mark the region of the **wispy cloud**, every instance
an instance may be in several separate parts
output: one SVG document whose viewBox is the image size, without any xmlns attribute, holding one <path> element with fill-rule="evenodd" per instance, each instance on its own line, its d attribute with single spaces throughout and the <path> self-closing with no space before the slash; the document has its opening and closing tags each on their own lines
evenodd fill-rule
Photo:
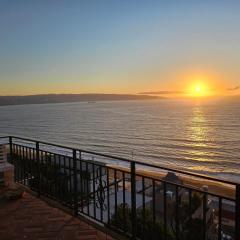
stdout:
<svg viewBox="0 0 240 240">
<path fill-rule="evenodd" d="M 138 94 L 142 94 L 155 95 L 165 95 L 178 94 L 182 94 L 185 92 L 181 91 L 149 91 L 145 92 L 141 92 Z"/>
<path fill-rule="evenodd" d="M 229 91 L 235 91 L 239 89 L 240 89 L 240 86 L 236 86 L 236 87 L 226 89 Z"/>
</svg>

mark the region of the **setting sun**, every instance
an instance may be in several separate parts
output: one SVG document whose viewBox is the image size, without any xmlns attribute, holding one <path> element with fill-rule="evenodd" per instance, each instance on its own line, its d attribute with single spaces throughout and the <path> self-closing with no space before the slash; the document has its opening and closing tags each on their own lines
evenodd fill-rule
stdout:
<svg viewBox="0 0 240 240">
<path fill-rule="evenodd" d="M 202 96 L 206 96 L 207 94 L 207 89 L 205 84 L 201 83 L 196 83 L 198 84 L 194 84 L 193 89 L 191 95 L 197 97 Z"/>
<path fill-rule="evenodd" d="M 179 79 L 181 79 L 181 84 L 177 84 L 173 85 L 174 88 L 183 92 L 182 96 L 184 97 L 197 98 L 201 98 L 219 96 L 224 95 L 226 91 L 227 87 L 227 86 L 221 77 L 217 72 L 204 70 L 206 71 L 199 71 L 188 69 L 178 74 Z"/>
<path fill-rule="evenodd" d="M 200 93 L 202 90 L 202 89 L 200 85 L 196 85 L 195 87 L 195 91 L 196 93 Z"/>
<path fill-rule="evenodd" d="M 192 97 L 204 97 L 209 95 L 210 94 L 209 89 L 209 87 L 205 81 L 203 82 L 204 81 L 199 81 L 197 82 L 193 82 L 193 83 L 189 85 L 188 91 L 188 95 Z"/>
<path fill-rule="evenodd" d="M 205 84 L 201 83 L 198 83 L 194 85 L 194 89 L 193 93 L 194 91 L 193 95 L 199 96 L 203 96 L 207 95 L 207 88 Z"/>
<path fill-rule="evenodd" d="M 192 97 L 209 97 L 214 96 L 218 94 L 221 94 L 223 88 L 224 88 L 220 78 L 217 74 L 210 72 L 198 73 L 190 72 L 186 75 L 184 83 L 182 83 L 186 86 L 185 90 L 186 94 L 185 96 Z"/>
</svg>

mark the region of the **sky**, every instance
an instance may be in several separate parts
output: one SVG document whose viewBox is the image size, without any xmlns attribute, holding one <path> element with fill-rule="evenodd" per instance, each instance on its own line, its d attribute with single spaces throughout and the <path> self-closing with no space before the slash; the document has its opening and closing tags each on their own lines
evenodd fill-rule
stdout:
<svg viewBox="0 0 240 240">
<path fill-rule="evenodd" d="M 240 0 L 234 0 L 180 0 L 157 1 L 111 0 L 88 0 L 84 1 L 64 0 L 0 0 L 0 95 L 21 95 L 55 93 L 142 93 L 168 95 L 180 95 L 201 88 L 208 94 L 236 95 L 240 93 Z"/>
</svg>

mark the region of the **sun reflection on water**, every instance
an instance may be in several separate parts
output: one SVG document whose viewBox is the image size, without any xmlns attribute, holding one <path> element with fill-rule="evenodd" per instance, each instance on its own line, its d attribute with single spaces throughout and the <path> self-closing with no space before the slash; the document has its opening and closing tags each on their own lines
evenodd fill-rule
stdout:
<svg viewBox="0 0 240 240">
<path fill-rule="evenodd" d="M 200 106 L 198 106 L 193 109 L 193 116 L 192 116 L 190 124 L 191 124 L 190 127 L 191 132 L 190 137 L 191 140 L 196 141 L 196 144 L 198 144 L 198 146 L 205 146 L 207 145 L 203 142 L 207 140 L 207 138 L 208 128 L 206 124 L 206 120 L 203 112 Z"/>
<path fill-rule="evenodd" d="M 209 134 L 211 129 L 210 128 L 208 123 L 207 125 L 207 120 L 205 114 L 202 109 L 200 105 L 196 105 L 193 109 L 192 115 L 190 119 L 189 126 L 189 135 L 188 137 L 191 143 L 191 147 L 193 148 L 187 152 L 191 155 L 194 156 L 194 161 L 195 159 L 197 165 L 194 166 L 194 170 L 201 170 L 205 167 L 199 166 L 200 162 L 210 161 L 209 160 L 208 156 L 210 155 L 209 150 L 209 140 L 210 142 Z"/>
</svg>

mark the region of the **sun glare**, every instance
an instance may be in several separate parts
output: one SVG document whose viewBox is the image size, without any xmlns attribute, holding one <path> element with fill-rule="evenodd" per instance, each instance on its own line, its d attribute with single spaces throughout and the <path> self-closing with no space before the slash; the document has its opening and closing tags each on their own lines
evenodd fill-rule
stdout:
<svg viewBox="0 0 240 240">
<path fill-rule="evenodd" d="M 206 85 L 201 82 L 202 83 L 199 83 L 193 84 L 191 92 L 191 96 L 196 97 L 202 97 L 208 95 L 207 93 L 207 89 Z"/>
<path fill-rule="evenodd" d="M 195 87 L 195 91 L 196 93 L 200 93 L 201 91 L 202 90 L 200 85 L 196 85 Z"/>
<path fill-rule="evenodd" d="M 222 88 L 222 84 L 218 75 L 211 73 L 196 73 L 190 72 L 183 75 L 184 80 L 180 83 L 184 86 L 185 84 L 185 90 L 183 87 L 185 94 L 186 97 L 195 98 L 211 97 L 217 95 L 215 94 L 219 94 Z"/>
</svg>

